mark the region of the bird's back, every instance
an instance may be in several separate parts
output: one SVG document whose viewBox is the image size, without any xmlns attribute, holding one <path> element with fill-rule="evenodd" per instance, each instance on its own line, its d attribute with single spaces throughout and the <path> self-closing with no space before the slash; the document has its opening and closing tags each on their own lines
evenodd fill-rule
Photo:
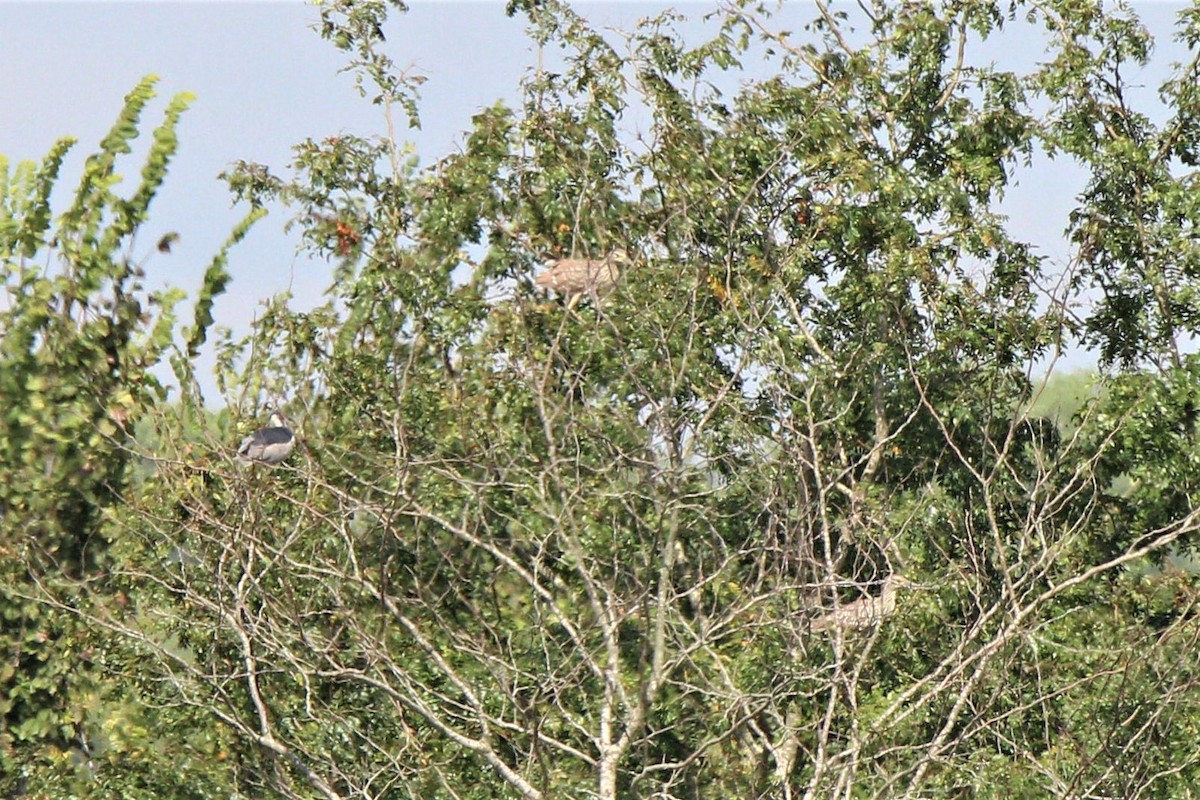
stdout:
<svg viewBox="0 0 1200 800">
<path fill-rule="evenodd" d="M 294 446 L 294 433 L 286 426 L 270 426 L 258 429 L 244 438 L 238 448 L 238 457 L 243 460 L 274 464 L 282 462 L 289 456 Z"/>
<path fill-rule="evenodd" d="M 620 275 L 619 259 L 614 254 L 602 259 L 578 259 L 572 258 L 555 260 L 549 269 L 537 276 L 534 281 L 537 286 L 568 295 L 598 290 L 613 285 Z"/>
</svg>

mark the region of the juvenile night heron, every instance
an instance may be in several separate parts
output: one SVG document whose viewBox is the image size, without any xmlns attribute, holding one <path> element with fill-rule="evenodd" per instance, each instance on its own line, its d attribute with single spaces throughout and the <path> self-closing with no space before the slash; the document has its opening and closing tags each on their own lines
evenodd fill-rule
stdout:
<svg viewBox="0 0 1200 800">
<path fill-rule="evenodd" d="M 883 580 L 881 594 L 877 597 L 869 595 L 841 606 L 835 610 L 813 619 L 810 628 L 812 632 L 818 632 L 837 627 L 849 631 L 856 631 L 866 629 L 895 613 L 898 589 L 916 586 L 913 582 L 902 576 L 894 573 Z"/>
<path fill-rule="evenodd" d="M 260 463 L 270 465 L 276 465 L 287 459 L 293 450 L 295 443 L 295 437 L 284 416 L 276 410 L 271 415 L 268 426 L 260 428 L 244 438 L 238 448 L 237 455 L 239 460 L 248 463 Z"/>
<path fill-rule="evenodd" d="M 549 269 L 537 276 L 534 282 L 537 286 L 556 291 L 575 303 L 583 294 L 598 294 L 614 285 L 620 276 L 622 268 L 631 263 L 627 253 L 623 250 L 617 250 L 601 259 L 559 259 L 548 262 Z"/>
</svg>

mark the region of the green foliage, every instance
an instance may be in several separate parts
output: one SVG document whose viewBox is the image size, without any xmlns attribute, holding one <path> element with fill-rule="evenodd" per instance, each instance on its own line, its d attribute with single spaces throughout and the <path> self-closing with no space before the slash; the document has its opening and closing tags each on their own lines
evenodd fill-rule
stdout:
<svg viewBox="0 0 1200 800">
<path fill-rule="evenodd" d="M 182 101 L 172 105 L 133 200 L 112 195 L 114 159 L 127 148 L 150 88 L 138 86 L 53 237 L 45 202 L 66 148 L 6 175 L 3 229 L 11 283 L 29 282 L 4 326 L 17 403 L 4 457 L 20 468 L 1 496 L 6 548 L 23 547 L 1 586 L 14 601 L 3 635 L 23 649 L 6 678 L 6 758 L 61 795 L 79 786 L 55 771 L 71 746 L 109 758 L 89 773 L 133 794 L 175 786 L 151 770 L 170 761 L 195 793 L 272 797 L 408 797 L 1185 796 L 1195 783 L 1197 538 L 1195 429 L 1200 360 L 1186 352 L 1194 327 L 1195 142 L 1196 62 L 1178 67 L 1162 91 L 1171 115 L 1161 127 L 1128 100 L 1121 69 L 1148 60 L 1153 45 L 1132 14 L 1072 2 L 1020 7 L 1028 22 L 1046 28 L 1051 56 L 1028 76 L 972 63 L 965 53 L 1012 27 L 1017 10 L 993 3 L 875 4 L 847 13 L 817 5 L 803 37 L 785 33 L 766 10 L 741 2 L 715 16 L 705 41 L 685 41 L 671 12 L 610 36 L 564 2 L 508 3 L 552 61 L 525 77 L 520 102 L 480 110 L 459 153 L 423 168 L 392 130 L 395 105 L 416 125 L 418 77 L 398 73 L 384 51 L 387 4 L 323 2 L 319 33 L 349 55 L 362 93 L 384 108 L 385 137 L 331 136 L 298 144 L 289 177 L 242 161 L 224 177 L 252 211 L 211 264 L 175 366 L 183 397 L 171 406 L 145 370 L 165 353 L 175 322 L 165 310 L 147 343 L 128 325 L 140 276 L 122 251 L 163 174 Z M 328 304 L 301 314 L 274 297 L 246 338 L 219 337 L 217 381 L 229 410 L 207 412 L 190 370 L 230 275 L 226 254 L 271 201 L 289 205 L 308 249 L 334 265 Z M 1003 194 L 1035 147 L 1078 161 L 1090 177 L 1067 231 L 1076 247 L 1060 294 L 1043 290 L 1057 278 L 997 210 Z M 554 302 L 531 280 L 542 258 L 599 258 L 621 248 L 632 260 L 612 287 Z M 261 403 L 285 404 L 301 443 L 277 469 L 235 465 L 230 448 L 260 422 Z M 1028 377 L 1063 345 L 1093 348 L 1106 373 L 1035 383 Z M 87 347 L 95 319 L 120 329 L 118 370 Z M 721 92 L 713 78 L 759 59 L 772 74 Z M 108 317 L 45 311 L 79 306 L 108 289 Z M 45 277 L 24 260 L 47 249 L 63 256 L 61 272 Z M 63 656 L 87 651 L 92 667 L 79 682 Z M 137 443 L 154 454 L 153 469 L 133 470 Z M 632 138 L 626 120 L 644 108 L 645 131 Z M 1181 14 L 1181 36 L 1195 40 L 1195 13 Z"/>
<path fill-rule="evenodd" d="M 267 214 L 261 207 L 256 207 L 237 225 L 229 238 L 214 257 L 204 275 L 202 284 L 195 308 L 194 325 L 188 336 L 187 354 L 194 359 L 207 338 L 207 331 L 213 323 L 212 308 L 216 297 L 223 293 L 231 277 L 227 271 L 228 251 L 244 238 L 253 224 Z"/>
<path fill-rule="evenodd" d="M 106 636 L 96 619 L 120 620 L 128 614 L 123 580 L 122 517 L 141 464 L 133 431 L 149 408 L 161 406 L 167 395 L 153 371 L 174 344 L 177 292 L 149 293 L 143 289 L 144 265 L 134 249 L 135 239 L 178 146 L 174 128 L 191 99 L 186 93 L 169 100 L 162 123 L 154 131 L 137 186 L 127 198 L 116 193 L 118 159 L 129 152 L 144 110 L 155 95 L 152 76 L 137 84 L 99 150 L 88 158 L 72 202 L 60 216 L 51 211 L 51 193 L 73 139 L 60 140 L 39 166 L 28 161 L 0 171 L 0 253 L 8 302 L 0 313 L 0 394 L 4 399 L 0 431 L 0 462 L 5 479 L 0 486 L 0 590 L 0 640 L 8 656 L 0 676 L 0 785 L 7 794 L 35 793 L 41 796 L 79 796 L 103 771 L 102 785 L 119 784 L 121 796 L 146 797 L 168 795 L 183 752 L 172 739 L 186 727 L 186 716 L 167 711 L 148 718 L 137 686 L 110 678 L 133 669 L 137 658 L 122 640 Z M 202 768 L 194 773 L 198 794 L 214 791 Z M 189 746 L 213 736 L 205 732 L 189 737 Z"/>
</svg>

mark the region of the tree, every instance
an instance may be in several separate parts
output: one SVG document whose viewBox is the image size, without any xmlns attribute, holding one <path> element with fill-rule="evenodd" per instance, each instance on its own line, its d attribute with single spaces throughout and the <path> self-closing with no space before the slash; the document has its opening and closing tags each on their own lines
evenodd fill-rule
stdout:
<svg viewBox="0 0 1200 800">
<path fill-rule="evenodd" d="M 228 176 L 240 198 L 291 203 L 310 248 L 335 262 L 331 304 L 304 314 L 276 302 L 244 342 L 221 342 L 220 382 L 231 403 L 289 385 L 302 442 L 284 467 L 241 469 L 229 452 L 250 419 L 198 436 L 199 392 L 154 410 L 154 470 L 114 515 L 127 553 L 120 579 L 142 613 L 91 615 L 140 656 L 153 685 L 187 719 L 211 719 L 237 789 L 247 796 L 491 797 L 1122 796 L 1185 794 L 1196 781 L 1195 467 L 1196 359 L 1184 351 L 1193 326 L 1195 59 L 1166 84 L 1172 116 L 1160 127 L 1127 103 L 1121 69 L 1150 57 L 1150 39 L 1130 13 L 1053 2 L 1018 6 L 1025 22 L 1048 30 L 1049 60 L 1028 76 L 970 63 L 973 47 L 1021 22 L 998 3 L 865 4 L 852 15 L 818 5 L 803 39 L 783 32 L 769 12 L 743 2 L 722 11 L 707 42 L 685 44 L 670 13 L 606 36 L 562 2 L 514 3 L 536 44 L 562 61 L 528 77 L 520 110 L 495 105 L 476 116 L 463 152 L 421 169 L 392 134 L 396 109 L 416 124 L 417 93 L 385 56 L 386 3 L 333 1 L 322 4 L 320 33 L 350 54 L 364 93 L 383 108 L 389 134 L 374 140 L 340 136 L 300 144 L 290 178 L 247 163 Z M 1034 147 L 1077 159 L 1092 175 L 1069 231 L 1077 247 L 1059 294 L 1047 292 L 1049 266 L 1009 233 L 996 205 Z M 1067 346 L 1094 347 L 1105 368 L 1101 387 L 1063 428 L 1028 411 L 1042 389 L 1030 366 Z M 541 258 L 599 258 L 621 249 L 630 259 L 610 292 L 557 304 L 534 290 Z M 709 79 L 760 57 L 774 74 L 723 93 Z M 830 622 L 849 604 L 881 610 L 872 621 Z M 640 139 L 621 126 L 635 106 L 653 121 Z M 1178 30 L 1194 51 L 1200 15 L 1188 11 Z"/>
<path fill-rule="evenodd" d="M 0 788 L 8 795 L 78 792 L 102 760 L 121 758 L 128 788 L 149 782 L 161 788 L 169 782 L 145 754 L 159 736 L 178 734 L 179 720 L 166 713 L 155 716 L 158 733 L 149 732 L 136 685 L 104 680 L 110 670 L 122 675 L 135 664 L 130 650 L 95 622 L 113 615 L 119 620 L 134 613 L 121 571 L 132 554 L 115 521 L 144 476 L 133 441 L 147 410 L 163 405 L 167 395 L 153 370 L 172 348 L 180 292 L 145 292 L 146 247 L 136 241 L 177 147 L 176 124 L 192 98 L 181 93 L 170 100 L 148 151 L 136 189 L 127 198 L 116 194 L 118 160 L 130 152 L 142 112 L 154 96 L 155 77 L 147 76 L 131 91 L 113 128 L 87 160 L 71 206 L 55 218 L 50 197 L 73 139 L 59 140 L 40 165 L 24 161 L 13 168 L 0 156 L 0 249 L 7 302 L 0 315 L 0 397 L 4 398 L 0 436 L 0 608 L 0 637 L 7 655 L 0 671 Z M 200 342 L 210 320 L 197 313 L 191 339 Z M 169 252 L 171 233 L 157 247 Z M 223 250 L 213 262 L 218 271 L 225 258 Z M 206 283 L 200 307 L 214 289 Z M 243 225 L 228 244 L 242 237 Z"/>
</svg>

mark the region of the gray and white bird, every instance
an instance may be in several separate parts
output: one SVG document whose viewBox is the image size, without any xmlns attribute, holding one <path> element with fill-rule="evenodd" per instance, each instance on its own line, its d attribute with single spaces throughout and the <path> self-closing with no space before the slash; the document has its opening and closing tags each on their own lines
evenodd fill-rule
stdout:
<svg viewBox="0 0 1200 800">
<path fill-rule="evenodd" d="M 260 428 L 244 438 L 238 448 L 237 456 L 240 461 L 247 463 L 260 463 L 270 465 L 276 465 L 286 460 L 294 449 L 295 437 L 284 416 L 276 410 L 271 415 L 268 426 Z"/>
</svg>

